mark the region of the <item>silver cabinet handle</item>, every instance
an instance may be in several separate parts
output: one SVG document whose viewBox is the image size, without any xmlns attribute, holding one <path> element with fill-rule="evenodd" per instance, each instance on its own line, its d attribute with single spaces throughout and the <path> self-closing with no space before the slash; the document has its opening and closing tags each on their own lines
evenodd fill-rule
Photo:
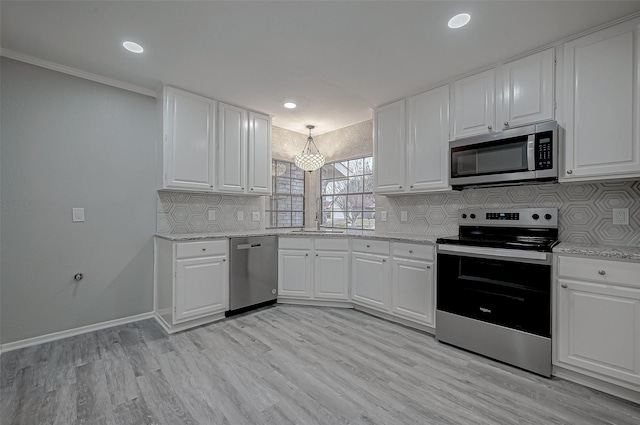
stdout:
<svg viewBox="0 0 640 425">
<path fill-rule="evenodd" d="M 491 131 L 492 130 L 492 126 L 490 124 L 487 128 L 489 128 L 487 129 Z"/>
<path fill-rule="evenodd" d="M 600 275 L 605 275 L 606 273 L 606 271 L 604 270 L 599 270 L 598 273 Z"/>
<path fill-rule="evenodd" d="M 509 123 L 508 122 L 504 122 L 504 127 L 507 128 L 509 127 Z"/>
<path fill-rule="evenodd" d="M 567 287 L 568 289 L 568 285 L 566 284 L 561 284 L 561 287 L 566 289 Z"/>
<path fill-rule="evenodd" d="M 571 174 L 574 172 L 570 169 L 566 171 L 567 174 Z"/>
</svg>

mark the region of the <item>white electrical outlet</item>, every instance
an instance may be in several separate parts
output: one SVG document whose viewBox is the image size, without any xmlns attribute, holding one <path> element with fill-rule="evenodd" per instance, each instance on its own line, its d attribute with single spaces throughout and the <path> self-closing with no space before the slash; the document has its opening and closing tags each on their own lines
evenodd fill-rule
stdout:
<svg viewBox="0 0 640 425">
<path fill-rule="evenodd" d="M 244 212 L 242 211 L 237 211 L 237 221 L 243 221 L 244 219 Z"/>
<path fill-rule="evenodd" d="M 252 212 L 252 221 L 260 221 L 260 212 Z"/>
<path fill-rule="evenodd" d="M 408 220 L 408 212 L 406 211 L 401 211 L 401 222 L 407 222 Z"/>
<path fill-rule="evenodd" d="M 382 212 L 381 210 L 381 220 L 382 222 L 386 222 L 388 217 L 387 215 L 387 211 L 383 210 Z"/>
<path fill-rule="evenodd" d="M 216 211 L 212 209 L 208 210 L 208 220 L 213 221 L 211 220 L 216 220 Z"/>
<path fill-rule="evenodd" d="M 624 208 L 616 209 L 614 207 L 613 212 L 613 224 L 616 225 L 629 225 L 629 212 L 628 208 Z"/>
<path fill-rule="evenodd" d="M 84 208 L 72 208 L 72 221 L 75 222 L 84 222 L 85 220 L 84 212 Z"/>
</svg>

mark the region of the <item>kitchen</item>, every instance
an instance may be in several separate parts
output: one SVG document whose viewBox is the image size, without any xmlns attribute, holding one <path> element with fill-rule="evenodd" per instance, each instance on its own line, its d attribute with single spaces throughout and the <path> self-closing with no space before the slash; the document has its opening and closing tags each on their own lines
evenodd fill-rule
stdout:
<svg viewBox="0 0 640 425">
<path fill-rule="evenodd" d="M 164 5 L 44 2 L 2 2 L 1 292 L 2 416 L 9 423 L 513 423 L 519 420 L 532 423 L 635 423 L 638 415 L 640 384 L 640 323 L 637 270 L 640 239 L 638 86 L 638 2 L 390 3 L 169 2 Z M 553 376 L 552 380 L 439 342 L 436 316 L 439 239 L 457 235 L 464 210 L 491 209 L 487 214 L 511 213 L 512 208 L 557 208 L 557 241 L 552 254 Z M 558 183 L 450 190 L 449 142 L 502 133 L 552 120 L 558 122 Z M 227 236 L 278 234 L 277 306 L 222 321 L 228 305 L 230 251 Z M 183 309 L 183 317 L 172 316 L 177 271 L 201 266 L 217 276 L 217 293 L 184 294 L 197 308 L 200 294 L 216 298 L 206 313 Z M 168 136 L 190 132 L 171 123 L 191 124 L 205 136 L 207 153 L 175 155 Z M 311 136 L 326 161 L 321 171 L 301 173 L 290 165 Z M 509 76 L 541 82 L 541 96 L 531 102 L 510 92 Z M 349 208 L 340 207 L 338 185 L 350 175 L 362 188 Z M 296 223 L 315 230 L 317 218 L 321 227 L 345 233 L 297 233 L 272 227 Z M 194 109 L 182 119 L 170 120 L 169 98 Z M 469 25 L 454 31 L 446 21 L 460 11 L 472 15 Z M 440 63 L 401 54 L 403 42 L 410 52 L 423 45 Z M 120 46 L 126 36 L 145 46 L 142 55 L 130 54 Z M 501 32 L 494 29 L 509 16 L 530 16 L 531 25 L 513 20 Z M 534 119 L 518 113 L 532 104 L 545 106 Z M 239 151 L 218 142 L 226 137 L 244 140 Z M 495 48 L 479 49 L 467 40 L 473 36 Z M 305 188 L 284 195 L 277 183 Z M 391 15 L 405 25 L 384 31 Z M 349 228 L 345 230 L 346 212 L 360 212 Z M 415 134 L 424 134 L 430 150 L 425 154 Z M 233 133 L 233 122 L 247 122 L 246 132 Z M 376 199 L 373 214 L 365 208 L 367 196 Z M 598 84 L 568 86 L 579 77 Z M 582 144 L 605 135 L 606 143 Z M 298 103 L 297 109 L 284 109 L 286 100 Z M 486 110 L 473 109 L 480 97 Z M 614 208 L 623 223 L 614 226 Z M 213 38 L 199 41 L 199 31 Z M 316 49 L 302 49 L 316 39 Z M 389 60 L 377 60 L 381 50 Z"/>
</svg>

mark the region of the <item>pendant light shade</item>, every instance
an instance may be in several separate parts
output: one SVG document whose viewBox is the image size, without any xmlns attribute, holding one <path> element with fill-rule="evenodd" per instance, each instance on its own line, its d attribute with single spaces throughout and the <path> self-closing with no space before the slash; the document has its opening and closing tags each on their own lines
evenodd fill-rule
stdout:
<svg viewBox="0 0 640 425">
<path fill-rule="evenodd" d="M 325 163 L 325 159 L 323 155 L 321 155 L 311 135 L 311 130 L 315 127 L 312 125 L 307 125 L 309 133 L 306 143 L 301 154 L 295 157 L 294 162 L 297 167 L 305 171 L 313 171 L 322 167 Z M 312 145 L 315 150 L 315 154 L 312 150 Z"/>
</svg>

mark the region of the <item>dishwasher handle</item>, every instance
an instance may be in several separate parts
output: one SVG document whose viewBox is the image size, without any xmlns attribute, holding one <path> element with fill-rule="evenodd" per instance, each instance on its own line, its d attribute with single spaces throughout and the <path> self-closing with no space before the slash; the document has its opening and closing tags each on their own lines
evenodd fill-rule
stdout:
<svg viewBox="0 0 640 425">
<path fill-rule="evenodd" d="M 258 244 L 239 244 L 237 247 L 238 250 L 250 249 L 254 248 L 258 248 L 262 247 L 262 244 L 260 243 L 256 243 Z"/>
</svg>

